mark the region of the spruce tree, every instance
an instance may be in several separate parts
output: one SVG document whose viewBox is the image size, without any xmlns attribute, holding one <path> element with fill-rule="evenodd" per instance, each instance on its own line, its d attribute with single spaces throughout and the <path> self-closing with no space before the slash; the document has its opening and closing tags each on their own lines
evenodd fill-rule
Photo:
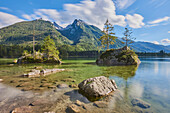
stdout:
<svg viewBox="0 0 170 113">
<path fill-rule="evenodd" d="M 114 28 L 113 25 L 109 23 L 108 19 L 107 18 L 105 25 L 104 23 L 103 33 L 105 34 L 98 39 L 100 40 L 103 47 L 103 48 L 107 47 L 105 48 L 109 49 L 109 46 L 114 44 L 115 43 L 115 39 L 117 39 L 117 37 L 113 35 L 115 35 L 114 31 L 113 33 Z"/>
<path fill-rule="evenodd" d="M 42 50 L 43 52 L 46 56 L 49 61 L 50 58 L 54 58 L 58 60 L 59 60 L 59 52 L 56 48 L 55 42 L 53 41 L 54 40 L 49 37 L 51 36 L 47 36 L 44 40 L 44 42 Z"/>
<path fill-rule="evenodd" d="M 124 42 L 121 43 L 125 43 L 126 47 L 127 50 L 128 44 L 130 44 L 134 42 L 133 40 L 137 39 L 133 37 L 132 38 L 132 33 L 133 33 L 131 29 L 125 28 L 125 30 L 123 34 L 124 36 L 122 39 Z"/>
</svg>

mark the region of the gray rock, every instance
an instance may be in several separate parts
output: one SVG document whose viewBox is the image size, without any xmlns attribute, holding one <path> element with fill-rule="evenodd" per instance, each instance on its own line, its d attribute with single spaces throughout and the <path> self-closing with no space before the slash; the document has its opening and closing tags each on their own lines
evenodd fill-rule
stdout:
<svg viewBox="0 0 170 113">
<path fill-rule="evenodd" d="M 30 71 L 27 75 L 28 78 L 35 77 L 39 77 L 40 75 L 40 70 L 34 70 L 36 69 L 32 70 L 31 69 L 31 73 Z"/>
<path fill-rule="evenodd" d="M 81 92 L 82 91 L 86 95 L 94 97 L 98 97 L 107 95 L 111 92 L 116 90 L 117 89 L 116 82 L 115 84 L 114 80 L 111 80 L 103 76 L 99 76 L 101 77 L 96 77 L 87 79 L 81 82 L 78 86 Z"/>
<path fill-rule="evenodd" d="M 140 99 L 136 98 L 137 99 L 133 99 L 131 102 L 133 106 L 138 106 L 138 107 L 146 109 L 146 108 L 150 108 L 152 106 L 150 104 Z"/>
<path fill-rule="evenodd" d="M 57 69 L 53 68 L 55 69 L 44 69 L 40 71 L 41 70 L 32 69 L 31 72 L 29 72 L 28 74 L 24 74 L 20 76 L 31 78 L 32 77 L 36 77 L 45 76 L 50 74 L 59 72 L 64 71 L 66 70 L 64 69 Z"/>
<path fill-rule="evenodd" d="M 45 76 L 50 74 L 52 73 L 51 70 L 51 69 L 45 69 L 41 70 L 40 76 L 41 75 Z"/>
<path fill-rule="evenodd" d="M 46 76 L 47 75 L 54 73 L 65 71 L 65 69 L 57 69 L 53 68 L 55 69 L 45 69 L 41 70 L 40 75 Z"/>
<path fill-rule="evenodd" d="M 68 88 L 68 85 L 66 84 L 60 84 L 56 86 L 61 89 L 66 88 Z"/>
</svg>

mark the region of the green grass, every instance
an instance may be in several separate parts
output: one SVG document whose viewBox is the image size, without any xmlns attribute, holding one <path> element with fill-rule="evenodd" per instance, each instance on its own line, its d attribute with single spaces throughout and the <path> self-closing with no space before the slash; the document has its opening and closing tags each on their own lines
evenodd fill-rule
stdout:
<svg viewBox="0 0 170 113">
<path fill-rule="evenodd" d="M 0 58 L 0 65 L 4 64 L 8 64 L 12 63 L 10 64 L 14 63 L 14 60 L 16 59 L 12 58 L 8 59 L 10 58 Z"/>
</svg>

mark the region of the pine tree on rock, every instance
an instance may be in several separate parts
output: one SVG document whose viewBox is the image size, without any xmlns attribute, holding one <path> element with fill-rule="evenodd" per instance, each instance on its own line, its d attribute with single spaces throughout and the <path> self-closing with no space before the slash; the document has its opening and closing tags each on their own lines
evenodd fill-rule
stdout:
<svg viewBox="0 0 170 113">
<path fill-rule="evenodd" d="M 128 48 L 128 44 L 130 44 L 134 42 L 133 40 L 137 39 L 133 37 L 132 36 L 132 32 L 133 34 L 132 30 L 131 30 L 127 28 L 125 28 L 125 32 L 123 33 L 124 37 L 122 39 L 124 42 L 121 43 L 125 43 L 126 47 L 126 50 Z"/>
<path fill-rule="evenodd" d="M 103 33 L 105 34 L 98 39 L 100 40 L 103 47 L 103 48 L 107 47 L 105 48 L 109 49 L 109 46 L 114 44 L 115 43 L 115 39 L 117 39 L 117 37 L 113 35 L 115 35 L 115 33 L 113 33 L 114 28 L 112 24 L 109 23 L 108 19 L 107 19 L 105 25 L 104 23 Z"/>
<path fill-rule="evenodd" d="M 55 42 L 53 41 L 54 40 L 49 37 L 51 36 L 47 36 L 44 40 L 44 44 L 42 50 L 45 55 L 48 61 L 49 60 L 52 58 L 56 58 L 55 59 L 59 60 L 59 52 L 56 48 Z"/>
</svg>

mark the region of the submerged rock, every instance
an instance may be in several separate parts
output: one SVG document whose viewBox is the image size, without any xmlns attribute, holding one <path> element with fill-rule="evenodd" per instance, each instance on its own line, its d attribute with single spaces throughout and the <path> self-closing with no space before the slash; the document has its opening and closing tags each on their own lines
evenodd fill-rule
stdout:
<svg viewBox="0 0 170 113">
<path fill-rule="evenodd" d="M 53 68 L 55 69 L 44 69 L 40 71 L 41 70 L 32 69 L 31 72 L 30 72 L 27 74 L 21 75 L 24 77 L 29 77 L 27 78 L 36 77 L 45 76 L 50 74 L 60 72 L 65 71 L 65 69 L 57 69 Z"/>
<path fill-rule="evenodd" d="M 3 79 L 0 79 L 0 82 L 3 82 Z"/>
<path fill-rule="evenodd" d="M 32 113 L 33 111 L 32 106 L 24 106 L 16 108 L 10 113 Z"/>
<path fill-rule="evenodd" d="M 95 101 L 93 105 L 99 108 L 107 108 L 108 106 L 108 102 L 102 101 L 96 101 L 96 103 Z"/>
<path fill-rule="evenodd" d="M 69 113 L 80 113 L 81 111 L 79 107 L 74 104 L 73 104 L 69 106 L 68 107 L 67 109 Z"/>
<path fill-rule="evenodd" d="M 61 89 L 66 88 L 68 88 L 68 85 L 66 84 L 60 84 L 56 86 Z"/>
<path fill-rule="evenodd" d="M 137 106 L 141 108 L 146 108 L 144 109 L 149 108 L 152 106 L 150 104 L 140 99 L 136 98 L 135 100 L 134 98 L 131 102 L 133 106 Z"/>
<path fill-rule="evenodd" d="M 85 96 L 92 97 L 98 97 L 107 95 L 113 91 L 115 91 L 117 88 L 116 84 L 114 80 L 111 80 L 103 76 L 99 76 L 101 77 L 96 77 L 87 79 L 81 82 L 78 86 L 80 90 Z"/>
<path fill-rule="evenodd" d="M 124 48 L 118 49 L 112 49 L 108 50 L 101 55 L 96 61 L 96 64 L 99 65 L 113 66 L 116 65 L 136 65 L 140 64 L 140 61 L 137 55 L 131 50 L 129 49 L 131 48 L 122 47 Z"/>
</svg>

